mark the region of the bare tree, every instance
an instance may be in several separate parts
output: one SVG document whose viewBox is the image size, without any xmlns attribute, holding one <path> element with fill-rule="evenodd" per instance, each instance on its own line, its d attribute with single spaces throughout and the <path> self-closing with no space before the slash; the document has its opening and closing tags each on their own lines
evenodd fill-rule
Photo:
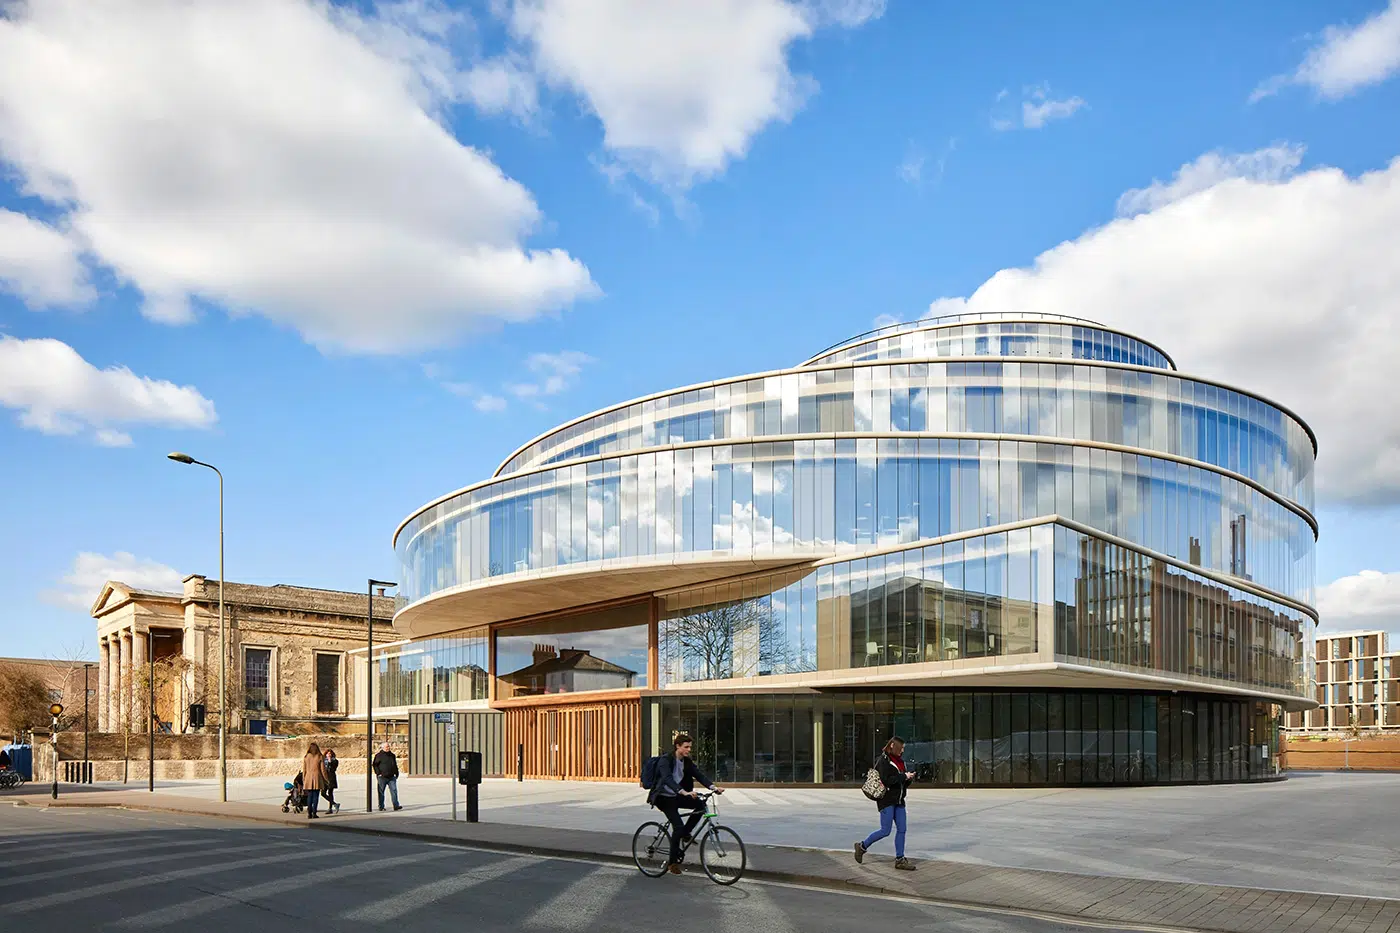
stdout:
<svg viewBox="0 0 1400 933">
<path fill-rule="evenodd" d="M 786 672 L 797 660 L 783 628 L 778 622 L 767 599 L 753 599 L 714 606 L 668 620 L 664 624 L 666 657 L 678 659 L 695 673 L 689 679 L 710 680 Z"/>
</svg>

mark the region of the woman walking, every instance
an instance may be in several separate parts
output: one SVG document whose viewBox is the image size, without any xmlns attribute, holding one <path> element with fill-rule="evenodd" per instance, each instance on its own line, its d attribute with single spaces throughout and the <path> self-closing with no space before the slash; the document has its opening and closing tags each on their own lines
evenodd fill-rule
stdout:
<svg viewBox="0 0 1400 933">
<path fill-rule="evenodd" d="M 318 807 L 321 790 L 326 787 L 327 781 L 324 759 L 318 744 L 313 742 L 309 746 L 303 760 L 302 774 L 303 778 L 303 787 L 307 796 L 307 805 L 308 819 L 318 819 Z"/>
<path fill-rule="evenodd" d="M 333 815 L 340 810 L 340 805 L 334 800 L 334 794 L 338 787 L 338 780 L 337 776 L 338 762 L 334 749 L 327 749 L 324 754 L 324 768 L 326 779 L 324 794 L 328 810 L 328 815 Z"/>
<path fill-rule="evenodd" d="M 855 843 L 854 850 L 855 859 L 860 864 L 870 846 L 889 835 L 893 826 L 895 833 L 895 869 L 912 871 L 916 868 L 905 856 L 905 840 L 907 828 L 905 801 L 908 784 L 914 780 L 915 774 L 907 771 L 903 759 L 904 741 L 898 737 L 892 737 L 886 744 L 875 764 L 875 768 L 886 790 L 876 802 L 880 817 L 880 828 L 863 840 Z"/>
</svg>

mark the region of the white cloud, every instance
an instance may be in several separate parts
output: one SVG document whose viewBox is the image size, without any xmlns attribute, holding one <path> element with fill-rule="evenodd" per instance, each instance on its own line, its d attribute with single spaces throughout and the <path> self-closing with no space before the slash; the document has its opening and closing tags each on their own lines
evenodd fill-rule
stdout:
<svg viewBox="0 0 1400 933">
<path fill-rule="evenodd" d="M 884 12 L 884 0 L 706 0 L 514 0 L 505 16 L 519 49 L 542 81 L 577 95 L 603 125 L 605 150 L 645 180 L 678 190 L 722 172 L 730 162 L 745 155 L 755 135 L 774 121 L 788 121 L 816 88 L 815 80 L 790 71 L 788 46 L 826 26 L 853 28 Z"/>
<path fill-rule="evenodd" d="M 1019 113 L 1001 112 L 993 115 L 990 122 L 993 129 L 1002 132 L 1019 128 L 1039 129 L 1053 121 L 1069 118 L 1087 105 L 1086 101 L 1077 96 L 1059 99 L 1051 98 L 1049 84 L 1042 83 L 1024 89 Z M 1009 97 L 1009 92 L 1004 88 L 995 98 L 998 106 Z"/>
<path fill-rule="evenodd" d="M 1119 198 L 1116 209 L 1120 217 L 1152 211 L 1214 186 L 1227 179 L 1242 178 L 1264 182 L 1277 182 L 1291 175 L 1300 165 L 1305 151 L 1304 147 L 1285 144 L 1277 145 L 1246 154 L 1225 154 L 1219 151 L 1207 153 L 1180 168 L 1169 183 L 1155 180 L 1146 188 L 1128 190 Z"/>
<path fill-rule="evenodd" d="M 77 304 L 91 300 L 93 294 L 75 245 L 64 233 L 23 214 L 0 208 L 0 290 L 12 291 L 34 307 Z"/>
<path fill-rule="evenodd" d="M 60 579 L 60 588 L 44 591 L 40 596 L 47 602 L 84 611 L 89 610 L 106 582 L 115 581 L 125 583 L 135 588 L 168 592 L 181 592 L 183 575 L 173 568 L 153 560 L 137 558 L 129 552 L 119 551 L 111 555 L 88 552 L 78 554 L 69 573 Z"/>
<path fill-rule="evenodd" d="M 1046 98 L 1041 91 L 1040 95 L 1022 103 L 1022 121 L 1025 128 L 1038 130 L 1051 121 L 1069 118 L 1086 105 L 1085 101 L 1078 96 L 1059 100 Z"/>
<path fill-rule="evenodd" d="M 1274 77 L 1260 85 L 1251 96 L 1251 102 L 1270 96 L 1290 84 L 1311 86 L 1324 98 L 1338 99 L 1364 87 L 1381 82 L 1400 71 L 1400 0 L 1391 0 L 1388 6 L 1356 26 L 1329 26 L 1324 30 L 1321 42 L 1310 49 L 1295 72 Z"/>
<path fill-rule="evenodd" d="M 201 299 L 290 326 L 321 347 L 380 353 L 431 346 L 495 322 L 528 320 L 598 291 L 585 267 L 564 251 L 523 245 L 542 217 L 530 193 L 481 152 L 456 140 L 434 116 L 448 104 L 469 94 L 448 43 L 459 18 L 430 3 L 392 4 L 372 17 L 309 0 L 109 0 L 48 0 L 9 7 L 0 21 L 0 150 L 27 192 L 66 212 L 62 224 L 87 254 L 142 292 L 148 317 L 173 323 L 191 319 L 191 300 Z"/>
<path fill-rule="evenodd" d="M 483 393 L 473 400 L 473 406 L 479 411 L 489 413 L 504 411 L 508 404 L 506 399 L 500 396 L 487 393 Z"/>
<path fill-rule="evenodd" d="M 510 392 L 520 399 L 536 399 L 559 394 L 572 386 L 584 365 L 594 361 L 589 355 L 576 351 L 562 351 L 558 353 L 533 353 L 526 359 L 526 367 L 536 378 L 534 382 L 517 383 L 507 386 Z"/>
<path fill-rule="evenodd" d="M 1363 570 L 1356 574 L 1337 579 L 1319 589 L 1317 606 L 1321 622 L 1320 629 L 1328 631 L 1343 631 L 1352 629 L 1373 627 L 1400 632 L 1400 572 L 1387 573 L 1375 570 Z"/>
<path fill-rule="evenodd" d="M 471 68 L 462 79 L 467 99 L 484 113 L 510 113 L 527 120 L 535 116 L 540 108 L 538 81 L 527 65 L 512 55 L 481 62 Z"/>
<path fill-rule="evenodd" d="M 1261 393 L 1299 412 L 1319 434 L 1318 486 L 1321 497 L 1334 502 L 1400 504 L 1400 418 L 1390 417 L 1376 402 L 1394 396 L 1393 377 L 1400 336 L 1400 158 L 1383 169 L 1352 177 L 1334 168 L 1318 168 L 1278 181 L 1233 177 L 1137 216 L 1120 218 L 1040 254 L 1029 268 L 1002 269 L 966 299 L 940 299 L 930 313 L 1043 311 L 1096 319 L 1163 344 L 1187 373 L 1211 377 Z"/>
<path fill-rule="evenodd" d="M 916 147 L 911 147 L 898 167 L 897 172 L 899 178 L 907 183 L 917 187 L 921 184 L 923 177 L 923 171 L 927 158 L 926 154 Z"/>
<path fill-rule="evenodd" d="M 70 435 L 91 431 L 94 441 L 103 446 L 129 446 L 130 435 L 111 427 L 115 424 L 150 424 L 183 428 L 208 428 L 217 420 L 214 405 L 195 388 L 136 375 L 123 366 L 98 370 L 66 344 L 54 339 L 21 339 L 0 335 L 0 405 L 18 410 L 21 425 L 47 434 Z"/>
</svg>

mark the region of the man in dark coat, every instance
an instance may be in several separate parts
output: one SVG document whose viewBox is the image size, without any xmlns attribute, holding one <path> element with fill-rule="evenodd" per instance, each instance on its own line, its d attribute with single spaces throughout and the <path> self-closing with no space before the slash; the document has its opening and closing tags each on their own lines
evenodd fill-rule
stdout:
<svg viewBox="0 0 1400 933">
<path fill-rule="evenodd" d="M 689 840 L 705 811 L 705 804 L 696 798 L 694 790 L 696 782 L 716 793 L 723 793 L 723 789 L 714 785 L 699 769 L 691 758 L 693 739 L 687 734 L 679 731 L 673 738 L 673 752 L 661 758 L 658 780 L 648 796 L 648 803 L 661 810 L 667 817 L 672 827 L 670 846 L 669 871 L 674 874 L 681 874 L 681 840 Z M 680 810 L 690 810 L 689 820 L 682 820 Z"/>
<path fill-rule="evenodd" d="M 396 756 L 390 749 L 390 744 L 386 741 L 381 745 L 381 749 L 374 757 L 372 761 L 372 767 L 377 779 L 378 799 L 378 808 L 381 812 L 385 810 L 385 791 L 387 787 L 390 792 L 394 811 L 402 810 L 398 799 L 396 782 L 399 775 L 399 769 Z"/>
</svg>

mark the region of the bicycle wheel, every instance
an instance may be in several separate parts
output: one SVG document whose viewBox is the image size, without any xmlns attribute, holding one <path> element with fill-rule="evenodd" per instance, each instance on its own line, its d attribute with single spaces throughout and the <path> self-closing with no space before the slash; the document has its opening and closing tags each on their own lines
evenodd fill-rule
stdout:
<svg viewBox="0 0 1400 933">
<path fill-rule="evenodd" d="M 701 863 L 710 879 L 719 885 L 732 885 L 742 877 L 746 867 L 746 851 L 742 841 L 736 832 L 725 826 L 718 826 L 713 827 L 701 842 Z"/>
<path fill-rule="evenodd" d="M 670 856 L 670 833 L 667 825 L 653 821 L 642 824 L 635 832 L 632 844 L 632 852 L 634 861 L 641 872 L 649 877 L 659 877 L 666 873 Z"/>
</svg>

